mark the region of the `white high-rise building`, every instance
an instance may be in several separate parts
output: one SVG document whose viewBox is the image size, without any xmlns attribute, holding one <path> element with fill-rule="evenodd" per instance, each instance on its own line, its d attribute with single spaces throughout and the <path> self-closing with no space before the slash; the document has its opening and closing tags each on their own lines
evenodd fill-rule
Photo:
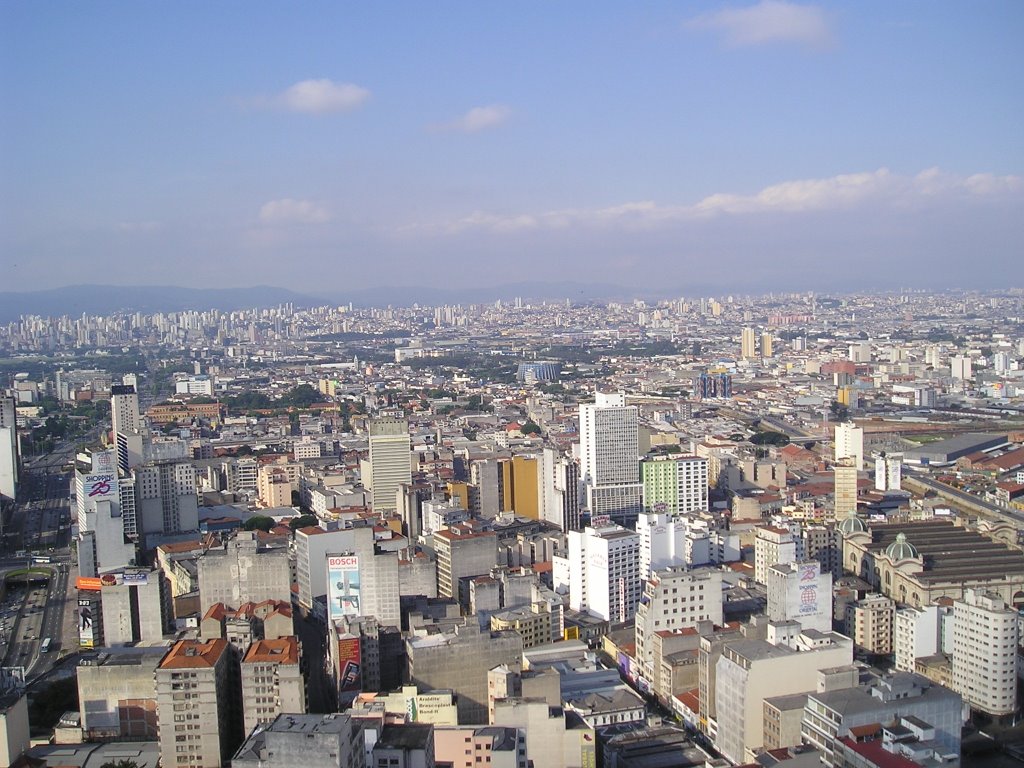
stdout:
<svg viewBox="0 0 1024 768">
<path fill-rule="evenodd" d="M 640 537 L 640 577 L 647 580 L 654 571 L 677 565 L 691 567 L 737 561 L 741 559 L 741 551 L 738 533 L 713 527 L 707 520 L 695 515 L 672 515 L 664 513 L 645 512 L 639 516 L 636 530 Z"/>
<path fill-rule="evenodd" d="M 624 393 L 606 394 L 596 392 L 595 403 L 580 405 L 580 469 L 586 504 L 593 516 L 609 516 L 617 522 L 634 522 L 641 509 L 642 486 L 640 482 L 639 447 L 639 412 L 637 406 L 626 406 Z"/>
<path fill-rule="evenodd" d="M 939 605 L 930 605 L 919 608 L 909 606 L 897 609 L 893 624 L 893 648 L 896 668 L 903 671 L 914 672 L 916 659 L 936 654 L 941 650 L 940 639 L 941 616 Z"/>
<path fill-rule="evenodd" d="M 795 524 L 792 529 L 772 526 L 765 526 L 756 528 L 755 549 L 755 580 L 761 584 L 767 584 L 768 574 L 768 569 L 775 565 L 798 562 L 804 559 L 803 541 L 799 534 L 799 525 Z"/>
<path fill-rule="evenodd" d="M 1014 713 L 1017 708 L 1019 613 L 1005 603 L 997 594 L 967 589 L 963 598 L 955 601 L 953 607 L 953 628 L 954 638 L 951 663 L 951 685 L 973 709 L 996 717 Z"/>
<path fill-rule="evenodd" d="M 112 426 L 114 433 L 137 434 L 142 431 L 142 423 L 138 396 L 135 387 L 131 385 L 113 385 L 111 389 L 111 410 Z"/>
<path fill-rule="evenodd" d="M 191 531 L 198 531 L 199 527 L 195 469 L 190 461 L 153 462 L 136 468 L 131 472 L 135 483 L 135 516 L 139 534 L 172 534 Z"/>
<path fill-rule="evenodd" d="M 888 454 L 882 451 L 875 459 L 875 489 L 881 491 L 892 491 L 901 489 L 902 464 L 903 454 Z"/>
<path fill-rule="evenodd" d="M 832 630 L 832 575 L 829 571 L 822 572 L 820 563 L 814 559 L 797 563 L 793 562 L 777 564 L 769 567 L 767 571 L 767 604 L 769 618 L 773 621 L 798 621 L 803 630 L 813 629 L 825 633 Z"/>
<path fill-rule="evenodd" d="M 18 477 L 18 449 L 16 427 L 16 402 L 13 397 L 5 396 L 0 396 L 0 496 L 12 499 L 16 498 Z"/>
<path fill-rule="evenodd" d="M 755 329 L 751 327 L 743 327 L 741 334 L 741 357 L 744 359 L 754 359 L 756 356 L 756 336 Z"/>
<path fill-rule="evenodd" d="M 854 465 L 859 472 L 863 467 L 864 459 L 863 436 L 863 429 L 852 422 L 836 424 L 834 441 L 835 445 L 835 453 L 834 457 L 836 461 L 846 458 L 854 459 Z"/>
<path fill-rule="evenodd" d="M 402 418 L 381 417 L 372 419 L 369 424 L 369 454 L 370 478 L 363 478 L 364 485 L 372 491 L 372 507 L 375 512 L 397 512 L 398 507 L 397 495 L 402 485 L 411 483 L 411 462 L 410 451 L 411 443 L 407 420 Z"/>
<path fill-rule="evenodd" d="M 92 453 L 90 471 L 75 470 L 76 497 L 76 515 L 79 532 L 78 549 L 79 575 L 85 577 L 95 577 L 103 573 L 118 570 L 134 563 L 135 555 L 134 545 L 126 540 L 123 514 L 121 509 L 115 450 Z"/>
<path fill-rule="evenodd" d="M 950 359 L 951 375 L 951 379 L 963 381 L 972 379 L 972 363 L 971 358 L 964 356 L 952 356 Z"/>
<path fill-rule="evenodd" d="M 578 530 L 580 523 L 579 490 L 579 465 L 569 456 L 564 455 L 559 451 L 549 447 L 544 449 L 539 468 L 541 475 L 539 485 L 541 500 L 541 515 L 543 519 L 556 525 L 563 531 Z"/>
<path fill-rule="evenodd" d="M 567 552 L 565 556 L 555 556 L 556 588 L 563 591 L 567 586 L 569 594 L 569 607 L 574 610 L 585 611 L 600 618 L 614 622 L 623 622 L 633 617 L 641 592 L 641 581 L 639 567 L 639 536 L 634 532 L 612 523 L 598 528 L 588 527 L 581 531 L 570 531 L 567 535 Z"/>
<path fill-rule="evenodd" d="M 654 680 L 652 640 L 654 634 L 662 631 L 673 632 L 693 626 L 702 621 L 711 621 L 716 627 L 723 624 L 722 572 L 711 568 L 691 570 L 682 566 L 657 570 L 645 583 L 642 599 L 636 609 L 635 636 L 637 657 L 648 680 Z"/>
</svg>

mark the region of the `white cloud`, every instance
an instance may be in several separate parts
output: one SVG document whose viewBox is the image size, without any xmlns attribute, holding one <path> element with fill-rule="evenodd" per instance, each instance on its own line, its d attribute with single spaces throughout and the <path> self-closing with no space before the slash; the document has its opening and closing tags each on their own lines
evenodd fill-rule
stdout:
<svg viewBox="0 0 1024 768">
<path fill-rule="evenodd" d="M 508 120 L 513 111 L 507 106 L 498 104 L 474 107 L 453 121 L 441 125 L 436 127 L 443 130 L 466 133 L 474 133 L 497 126 Z"/>
<path fill-rule="evenodd" d="M 269 102 L 272 105 L 289 111 L 312 114 L 322 114 L 335 112 L 350 111 L 362 105 L 370 97 L 370 91 L 360 86 L 349 83 L 337 83 L 327 79 L 311 79 L 295 83 Z"/>
<path fill-rule="evenodd" d="M 652 229 L 663 225 L 723 216 L 754 215 L 782 215 L 816 211 L 849 210 L 875 205 L 906 209 L 925 206 L 936 202 L 983 198 L 996 199 L 1020 193 L 1024 186 L 1022 177 L 976 174 L 964 177 L 932 168 L 913 176 L 898 175 L 883 167 L 875 171 L 838 175 L 830 177 L 787 181 L 766 187 L 753 194 L 715 193 L 689 205 L 664 205 L 651 201 L 635 201 L 608 207 L 588 209 L 560 209 L 538 213 L 497 214 L 479 211 L 435 229 L 452 234 L 470 230 L 488 230 L 501 233 L 562 229 L 574 226 L 632 229 Z"/>
<path fill-rule="evenodd" d="M 829 19 L 821 8 L 811 5 L 804 5 L 777 0 L 762 0 L 758 4 L 741 8 L 728 8 L 712 13 L 701 15 L 687 22 L 688 27 L 696 29 L 706 29 L 720 32 L 728 45 L 739 47 L 775 43 L 795 43 L 814 48 L 825 47 L 833 41 L 833 34 Z"/>
<path fill-rule="evenodd" d="M 331 221 L 331 215 L 325 208 L 311 201 L 290 199 L 286 198 L 267 202 L 260 208 L 259 217 L 264 224 L 313 224 Z"/>
</svg>

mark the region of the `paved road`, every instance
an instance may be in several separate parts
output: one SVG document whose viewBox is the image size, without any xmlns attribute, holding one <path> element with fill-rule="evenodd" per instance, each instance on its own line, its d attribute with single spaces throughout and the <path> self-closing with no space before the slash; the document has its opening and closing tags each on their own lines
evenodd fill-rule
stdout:
<svg viewBox="0 0 1024 768">
<path fill-rule="evenodd" d="M 26 678 L 32 679 L 49 672 L 57 661 L 61 650 L 74 651 L 78 648 L 67 638 L 72 637 L 73 613 L 76 605 L 70 550 L 71 515 L 69 505 L 70 473 L 60 471 L 74 455 L 75 445 L 70 444 L 47 456 L 30 458 L 26 463 L 17 504 L 9 522 L 0 552 L 0 573 L 5 574 L 32 565 L 50 570 L 49 582 L 38 581 L 22 587 L 12 587 L 0 610 L 7 614 L 0 621 L 6 622 L 0 647 L 0 656 L 6 665 L 26 667 Z M 51 639 L 49 653 L 40 653 L 45 638 Z"/>
</svg>

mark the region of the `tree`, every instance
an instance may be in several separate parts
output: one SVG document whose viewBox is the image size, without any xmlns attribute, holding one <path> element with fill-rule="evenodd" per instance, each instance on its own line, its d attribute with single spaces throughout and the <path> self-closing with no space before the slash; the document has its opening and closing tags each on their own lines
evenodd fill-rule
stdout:
<svg viewBox="0 0 1024 768">
<path fill-rule="evenodd" d="M 268 532 L 274 527 L 275 523 L 274 519 L 268 516 L 258 515 L 248 518 L 243 524 L 242 528 L 246 531 L 260 530 L 264 532 Z"/>
<path fill-rule="evenodd" d="M 316 515 L 309 514 L 307 515 L 302 515 L 292 518 L 289 522 L 289 527 L 294 531 L 300 528 L 317 525 L 319 521 Z"/>
<path fill-rule="evenodd" d="M 527 435 L 532 434 L 541 435 L 542 431 L 539 425 L 531 421 L 527 421 L 521 428 L 522 435 Z"/>
<path fill-rule="evenodd" d="M 750 438 L 750 442 L 755 445 L 764 445 L 785 446 L 790 442 L 788 437 L 780 432 L 770 431 L 760 431 Z"/>
<path fill-rule="evenodd" d="M 115 761 L 111 760 L 101 764 L 100 768 L 139 768 L 138 764 L 134 761 L 129 759 L 123 759 Z"/>
</svg>

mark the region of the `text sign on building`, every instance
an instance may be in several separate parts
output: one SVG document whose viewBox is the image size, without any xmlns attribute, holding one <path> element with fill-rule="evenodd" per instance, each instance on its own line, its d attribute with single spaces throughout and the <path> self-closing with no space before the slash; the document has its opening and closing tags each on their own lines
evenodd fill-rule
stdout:
<svg viewBox="0 0 1024 768">
<path fill-rule="evenodd" d="M 799 612 L 802 614 L 817 614 L 819 609 L 818 600 L 818 586 L 817 582 L 819 574 L 818 568 L 813 565 L 803 566 L 800 571 L 800 603 Z"/>
<path fill-rule="evenodd" d="M 332 621 L 349 616 L 361 616 L 361 589 L 359 563 L 359 557 L 355 555 L 331 555 L 327 556 L 329 617 Z"/>
</svg>

